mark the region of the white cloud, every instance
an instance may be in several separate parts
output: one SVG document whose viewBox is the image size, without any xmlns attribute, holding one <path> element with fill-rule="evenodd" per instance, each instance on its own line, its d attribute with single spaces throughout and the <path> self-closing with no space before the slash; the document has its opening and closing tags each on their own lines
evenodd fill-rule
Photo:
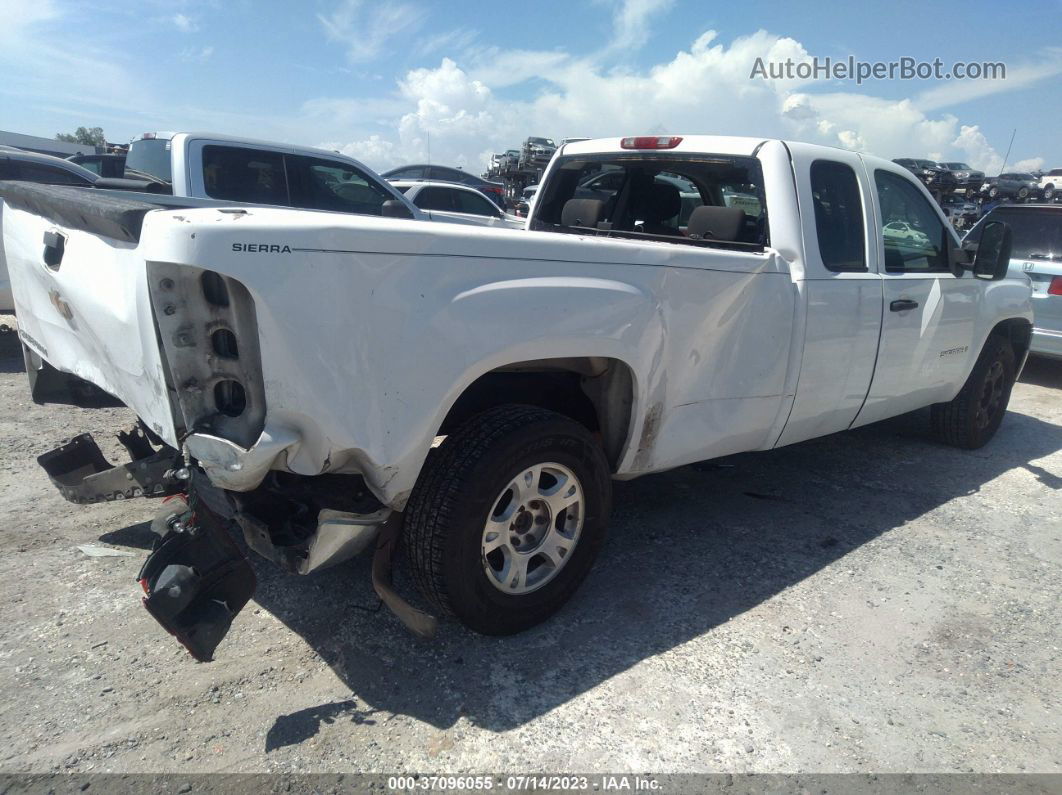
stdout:
<svg viewBox="0 0 1062 795">
<path fill-rule="evenodd" d="M 343 0 L 329 16 L 318 13 L 317 17 L 330 39 L 341 42 L 346 46 L 348 58 L 355 62 L 368 61 L 377 56 L 389 41 L 402 34 L 418 27 L 421 23 L 424 13 L 418 6 L 406 2 L 367 3 L 362 0 Z"/>
<path fill-rule="evenodd" d="M 186 33 L 195 32 L 198 28 L 197 23 L 190 17 L 182 13 L 176 13 L 171 19 L 176 28 L 180 31 Z"/>
<path fill-rule="evenodd" d="M 609 45 L 610 50 L 619 51 L 640 49 L 647 42 L 652 29 L 651 21 L 653 17 L 661 14 L 672 5 L 672 0 L 622 0 L 613 17 L 613 38 Z"/>
<path fill-rule="evenodd" d="M 887 157 L 928 156 L 966 160 L 990 173 L 1002 164 L 1002 157 L 975 125 L 963 124 L 954 114 L 931 115 L 941 94 L 894 100 L 803 81 L 749 79 L 755 59 L 798 62 L 810 58 L 806 48 L 797 40 L 761 31 L 722 43 L 713 30 L 700 35 L 689 48 L 642 71 L 612 68 L 602 53 L 580 58 L 563 51 L 481 50 L 467 58 L 443 57 L 437 67 L 412 69 L 399 82 L 396 104 L 405 106 L 346 146 L 348 152 L 379 168 L 426 159 L 430 150 L 432 161 L 479 169 L 492 151 L 515 147 L 528 135 L 565 136 L 617 136 L 651 131 L 786 137 L 823 143 Z M 521 100 L 508 99 L 498 91 L 532 79 L 544 83 L 537 96 Z M 650 14 L 658 5 L 634 2 L 623 5 L 629 19 Z M 617 40 L 632 34 L 628 25 L 616 23 Z M 1020 86 L 1033 79 L 1023 72 Z"/>
</svg>

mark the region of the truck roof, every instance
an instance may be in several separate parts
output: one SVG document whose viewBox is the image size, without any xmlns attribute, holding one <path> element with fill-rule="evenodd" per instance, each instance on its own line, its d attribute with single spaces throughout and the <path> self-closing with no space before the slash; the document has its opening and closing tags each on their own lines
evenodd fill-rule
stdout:
<svg viewBox="0 0 1062 795">
<path fill-rule="evenodd" d="M 769 138 L 733 136 L 697 135 L 645 136 L 646 137 L 676 137 L 681 139 L 675 146 L 664 149 L 624 149 L 620 142 L 627 136 L 592 139 L 565 144 L 560 151 L 563 156 L 586 154 L 641 152 L 667 152 L 693 154 L 700 153 L 713 153 L 740 156 L 753 156 L 760 147 L 769 142 L 779 141 L 788 147 L 791 151 L 798 148 L 803 152 L 820 150 L 825 157 L 831 152 L 843 150 L 839 147 Z M 867 160 L 880 164 L 890 162 L 885 159 L 860 153 Z"/>
<path fill-rule="evenodd" d="M 194 139 L 207 139 L 213 141 L 236 143 L 245 145 L 287 149 L 294 153 L 308 154 L 313 156 L 326 155 L 332 158 L 337 156 L 355 160 L 338 152 L 317 147 L 310 147 L 275 141 L 200 131 L 160 131 L 145 133 L 133 139 L 133 142 L 146 139 L 165 140 L 171 140 L 181 135 Z"/>
</svg>

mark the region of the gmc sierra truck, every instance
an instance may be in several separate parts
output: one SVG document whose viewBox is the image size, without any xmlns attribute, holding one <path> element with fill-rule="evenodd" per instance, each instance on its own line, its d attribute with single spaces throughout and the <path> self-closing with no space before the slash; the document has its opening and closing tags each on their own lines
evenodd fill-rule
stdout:
<svg viewBox="0 0 1062 795">
<path fill-rule="evenodd" d="M 176 199 L 7 183 L 4 233 L 27 368 L 36 400 L 59 400 L 70 379 L 85 379 L 120 399 L 140 417 L 136 427 L 119 435 L 132 460 L 112 466 L 89 434 L 76 437 L 38 459 L 63 495 L 76 502 L 169 495 L 154 523 L 159 538 L 140 575 L 148 610 L 200 660 L 207 660 L 254 589 L 254 574 L 233 537 L 292 572 L 308 573 L 374 545 L 373 582 L 384 601 L 416 632 L 431 635 L 436 619 L 406 602 L 390 585 L 390 554 L 400 543 L 427 603 L 482 633 L 513 633 L 542 621 L 562 605 L 586 576 L 605 536 L 612 479 L 626 479 L 720 456 L 788 445 L 931 405 L 932 429 L 943 442 L 979 448 L 997 431 L 1030 343 L 1030 284 L 1007 276 L 1009 229 L 986 223 L 976 251 L 963 247 L 925 187 L 899 164 L 846 151 L 799 143 L 736 137 L 654 136 L 577 142 L 563 146 L 549 164 L 525 230 L 504 230 L 272 207 L 172 206 Z"/>
</svg>

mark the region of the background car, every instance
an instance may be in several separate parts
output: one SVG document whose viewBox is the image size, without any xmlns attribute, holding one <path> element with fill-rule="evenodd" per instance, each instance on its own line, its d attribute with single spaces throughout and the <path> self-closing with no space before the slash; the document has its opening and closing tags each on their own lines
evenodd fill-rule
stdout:
<svg viewBox="0 0 1062 795">
<path fill-rule="evenodd" d="M 1042 196 L 1045 201 L 1052 201 L 1055 197 L 1062 187 L 1062 168 L 1056 168 L 1049 171 L 1039 177 L 1038 184 L 1042 191 Z"/>
<path fill-rule="evenodd" d="M 522 147 L 520 155 L 520 168 L 543 167 L 548 164 L 556 150 L 556 145 L 552 139 L 532 136 L 527 138 Z"/>
<path fill-rule="evenodd" d="M 514 211 L 517 216 L 522 218 L 529 215 L 530 205 L 539 188 L 539 184 L 534 184 L 525 187 L 516 201 Z"/>
<path fill-rule="evenodd" d="M 893 221 L 884 225 L 883 230 L 883 235 L 887 238 L 909 242 L 919 246 L 928 246 L 929 242 L 928 236 L 923 232 L 917 229 L 907 222 L 903 221 Z"/>
<path fill-rule="evenodd" d="M 433 219 L 461 223 L 519 229 L 524 228 L 525 223 L 522 219 L 504 212 L 484 194 L 470 186 L 446 182 L 402 180 L 391 180 L 392 186 L 404 194 L 415 206 L 430 213 Z"/>
<path fill-rule="evenodd" d="M 392 169 L 380 175 L 390 182 L 398 180 L 413 181 L 429 180 L 435 182 L 449 182 L 467 185 L 483 193 L 500 208 L 505 208 L 504 187 L 502 183 L 488 180 L 457 168 L 426 164 L 413 164 Z"/>
<path fill-rule="evenodd" d="M 66 160 L 81 166 L 104 178 L 125 178 L 125 172 L 126 154 L 111 153 L 109 154 L 77 154 L 69 156 Z"/>
<path fill-rule="evenodd" d="M 984 172 L 974 169 L 963 161 L 940 162 L 937 165 L 949 171 L 956 180 L 956 189 L 970 196 L 980 190 L 985 178 Z"/>
<path fill-rule="evenodd" d="M 1030 352 L 1062 359 L 1062 205 L 1026 204 L 1005 204 L 992 209 L 970 231 L 962 243 L 979 242 L 981 232 L 986 224 L 993 221 L 1004 221 L 1011 229 L 1013 240 L 1008 278 L 1029 279 L 1032 287 L 1033 328 Z"/>
<path fill-rule="evenodd" d="M 1012 198 L 1023 201 L 1029 198 L 1037 198 L 1043 193 L 1038 180 L 1032 173 L 1018 172 L 1008 172 L 986 180 L 982 190 L 991 199 L 1002 197 Z"/>
<path fill-rule="evenodd" d="M 97 175 L 79 165 L 57 157 L 11 148 L 4 148 L 0 153 L 0 180 L 17 180 L 33 182 L 41 184 L 52 184 L 72 186 L 91 186 L 98 180 Z M 12 292 L 1 239 L 0 240 L 0 312 L 14 312 L 14 307 Z M 0 199 L 0 228 L 2 228 L 4 202 Z"/>
<path fill-rule="evenodd" d="M 893 162 L 909 170 L 924 183 L 931 193 L 939 197 L 954 191 L 959 183 L 952 172 L 933 161 L 926 159 L 901 158 L 892 160 Z"/>
</svg>

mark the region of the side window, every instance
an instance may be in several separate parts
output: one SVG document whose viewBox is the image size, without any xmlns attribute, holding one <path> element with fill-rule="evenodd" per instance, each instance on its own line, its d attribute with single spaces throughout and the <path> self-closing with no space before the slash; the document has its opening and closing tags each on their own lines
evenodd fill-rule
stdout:
<svg viewBox="0 0 1062 795">
<path fill-rule="evenodd" d="M 864 241 L 864 220 L 861 198 L 857 176 L 850 166 L 835 161 L 817 160 L 811 164 L 810 178 L 820 256 L 827 269 L 836 272 L 863 272 L 867 270 Z"/>
<path fill-rule="evenodd" d="M 78 164 L 82 167 L 98 175 L 101 174 L 102 164 L 100 160 L 86 160 Z"/>
<path fill-rule="evenodd" d="M 419 192 L 416 196 L 414 202 L 417 206 L 425 210 L 448 211 L 454 211 L 455 209 L 452 197 L 453 191 L 445 188 L 435 187 L 426 187 Z"/>
<path fill-rule="evenodd" d="M 929 202 L 909 180 L 887 171 L 875 170 L 875 179 L 881 213 L 884 243 L 884 262 L 886 271 L 933 272 L 948 272 L 947 253 L 943 246 L 949 239 L 946 229 Z"/>
<path fill-rule="evenodd" d="M 292 186 L 293 206 L 304 208 L 371 215 L 382 215 L 382 203 L 395 197 L 361 171 L 345 163 L 303 156 L 288 155 L 288 176 Z"/>
<path fill-rule="evenodd" d="M 204 185 L 207 195 L 212 198 L 233 201 L 273 205 L 290 206 L 290 198 L 284 170 L 284 159 L 281 153 L 238 147 L 208 145 L 203 148 Z"/>
<path fill-rule="evenodd" d="M 469 191 L 463 190 L 456 190 L 452 192 L 457 212 L 496 217 L 499 214 L 497 208 L 490 201 L 479 196 Z"/>
<path fill-rule="evenodd" d="M 11 163 L 7 158 L 0 158 L 0 180 L 15 179 L 15 173 Z"/>
<path fill-rule="evenodd" d="M 84 186 L 90 184 L 88 180 L 64 169 L 44 164 L 29 162 L 19 162 L 16 167 L 16 179 L 44 184 Z"/>
<path fill-rule="evenodd" d="M 395 171 L 388 175 L 388 179 L 423 179 L 425 169 L 422 167 L 410 167 Z"/>
</svg>

